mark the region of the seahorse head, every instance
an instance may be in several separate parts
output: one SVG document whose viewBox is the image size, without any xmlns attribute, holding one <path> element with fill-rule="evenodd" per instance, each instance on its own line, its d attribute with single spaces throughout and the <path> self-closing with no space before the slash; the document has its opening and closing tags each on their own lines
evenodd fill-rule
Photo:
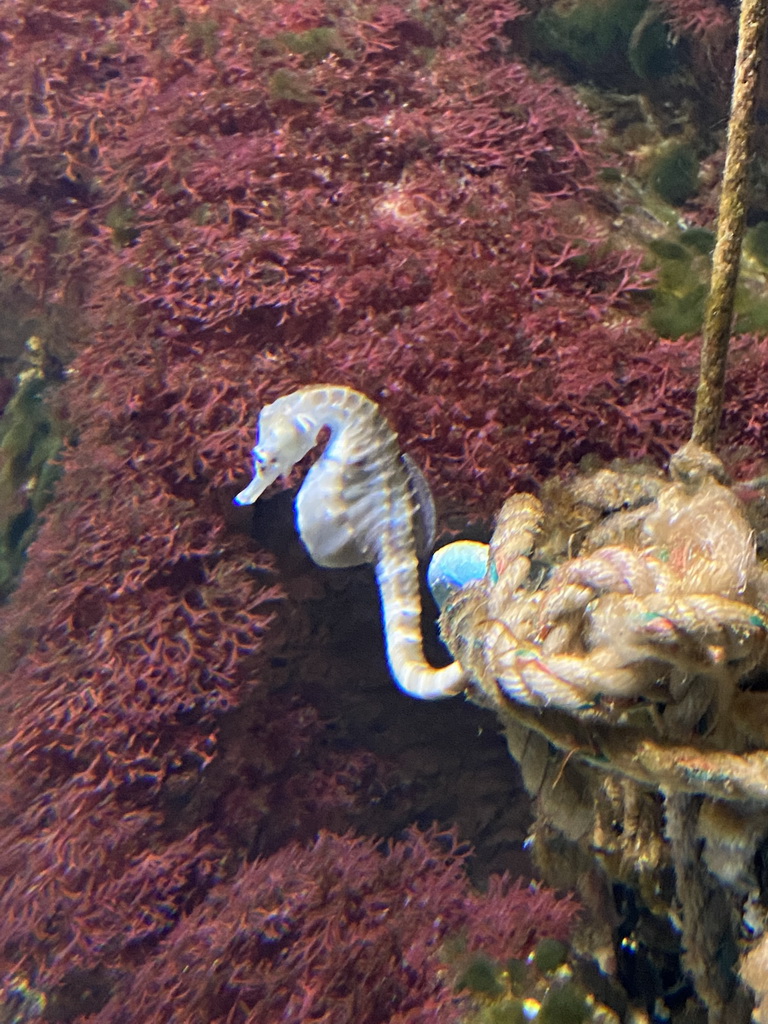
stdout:
<svg viewBox="0 0 768 1024">
<path fill-rule="evenodd" d="M 296 395 L 289 395 L 264 408 L 259 417 L 257 432 L 257 442 L 252 451 L 254 463 L 254 475 L 248 486 L 236 495 L 234 500 L 237 505 L 253 504 L 278 477 L 288 474 L 293 466 L 303 458 L 316 443 L 318 428 L 312 418 L 296 412 L 294 407 Z"/>
</svg>

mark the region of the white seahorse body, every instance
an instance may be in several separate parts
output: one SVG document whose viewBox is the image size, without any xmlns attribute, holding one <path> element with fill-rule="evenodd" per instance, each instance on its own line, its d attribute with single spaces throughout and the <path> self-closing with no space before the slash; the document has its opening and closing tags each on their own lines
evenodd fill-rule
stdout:
<svg viewBox="0 0 768 1024">
<path fill-rule="evenodd" d="M 453 695 L 463 690 L 467 675 L 457 662 L 437 670 L 424 659 L 420 625 L 421 607 L 414 527 L 416 507 L 396 436 L 371 400 L 350 388 L 316 384 L 283 397 L 263 409 L 259 417 L 257 445 L 253 448 L 254 476 L 250 484 L 234 498 L 241 505 L 254 503 L 272 482 L 286 473 L 315 446 L 319 432 L 326 426 L 331 434 L 324 452 L 306 476 L 295 503 L 298 532 L 313 561 L 324 567 L 345 567 L 366 563 L 373 563 L 380 592 L 388 660 L 393 675 L 400 688 L 416 698 L 435 699 Z"/>
</svg>

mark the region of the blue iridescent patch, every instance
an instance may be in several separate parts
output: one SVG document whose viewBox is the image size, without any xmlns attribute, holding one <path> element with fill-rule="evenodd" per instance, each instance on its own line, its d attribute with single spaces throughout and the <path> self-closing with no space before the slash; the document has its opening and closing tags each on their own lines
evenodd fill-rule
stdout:
<svg viewBox="0 0 768 1024">
<path fill-rule="evenodd" d="M 450 596 L 471 582 L 482 579 L 487 575 L 489 551 L 489 545 L 474 541 L 463 540 L 448 544 L 436 551 L 429 564 L 427 572 L 427 583 L 438 606 L 442 608 Z"/>
</svg>

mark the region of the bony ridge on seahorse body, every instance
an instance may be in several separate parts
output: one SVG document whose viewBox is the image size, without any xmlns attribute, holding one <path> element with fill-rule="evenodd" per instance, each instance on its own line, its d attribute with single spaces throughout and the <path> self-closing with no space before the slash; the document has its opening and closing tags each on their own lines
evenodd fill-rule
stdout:
<svg viewBox="0 0 768 1024">
<path fill-rule="evenodd" d="M 263 408 L 259 416 L 253 480 L 234 499 L 238 505 L 253 504 L 279 476 L 283 476 L 315 446 L 321 429 L 329 428 L 331 437 L 317 462 L 310 469 L 294 503 L 299 534 L 313 561 L 323 567 L 343 567 L 372 563 L 380 591 L 387 655 L 393 677 L 403 691 L 420 699 L 435 699 L 454 695 L 464 688 L 467 676 L 457 661 L 439 670 L 430 666 L 423 655 L 421 631 L 421 607 L 414 523 L 417 507 L 397 438 L 374 402 L 355 390 L 343 386 L 317 385 L 300 389 Z"/>
</svg>

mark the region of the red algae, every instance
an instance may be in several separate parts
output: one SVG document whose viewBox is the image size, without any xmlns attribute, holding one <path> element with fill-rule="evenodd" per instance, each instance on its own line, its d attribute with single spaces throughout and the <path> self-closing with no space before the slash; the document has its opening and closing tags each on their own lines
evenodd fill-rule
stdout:
<svg viewBox="0 0 768 1024">
<path fill-rule="evenodd" d="M 415 833 L 384 852 L 367 841 L 317 830 L 354 828 L 366 787 L 346 783 L 337 758 L 322 747 L 316 714 L 270 691 L 270 636 L 284 626 L 287 602 L 273 560 L 222 513 L 246 471 L 256 413 L 264 403 L 303 384 L 330 381 L 361 389 L 380 404 L 435 488 L 441 512 L 488 516 L 513 486 L 531 485 L 591 454 L 665 457 L 687 434 L 697 359 L 694 343 L 661 343 L 641 324 L 637 295 L 649 286 L 640 250 L 617 242 L 598 176 L 610 160 L 600 128 L 568 88 L 510 56 L 508 30 L 522 14 L 517 4 L 475 0 L 414 4 L 204 0 L 5 0 L 0 3 L 0 119 L 5 159 L 0 205 L 6 229 L 0 267 L 47 304 L 85 311 L 88 326 L 54 402 L 68 430 L 62 481 L 29 554 L 25 576 L 3 615 L 9 668 L 2 682 L 5 773 L 0 783 L 3 965 L 9 989 L 21 978 L 50 997 L 71 971 L 107 973 L 102 1005 L 71 1010 L 70 1016 L 101 1009 L 101 1021 L 174 1019 L 184 1004 L 187 1021 L 298 1019 L 425 1021 L 454 1003 L 437 961 L 438 944 L 455 928 L 491 955 L 516 955 L 538 937 L 567 935 L 574 904 L 496 881 L 485 897 L 470 891 L 455 842 Z M 745 339 L 735 346 L 724 437 L 743 458 L 756 451 L 767 425 L 766 343 Z M 348 944 L 369 944 L 352 992 L 343 990 L 335 916 L 342 910 L 350 922 Z M 214 771 L 209 799 L 179 812 L 184 783 Z M 221 745 L 221 721 L 230 713 L 244 716 L 238 754 Z M 253 835 L 276 816 L 284 825 L 273 848 L 259 849 Z M 490 949 L 489 922 L 510 947 Z M 369 997 L 389 1007 L 381 1018 L 362 999 Z M 374 758 L 358 774 L 384 772 Z M 245 762 L 246 739 L 259 753 Z"/>
</svg>

